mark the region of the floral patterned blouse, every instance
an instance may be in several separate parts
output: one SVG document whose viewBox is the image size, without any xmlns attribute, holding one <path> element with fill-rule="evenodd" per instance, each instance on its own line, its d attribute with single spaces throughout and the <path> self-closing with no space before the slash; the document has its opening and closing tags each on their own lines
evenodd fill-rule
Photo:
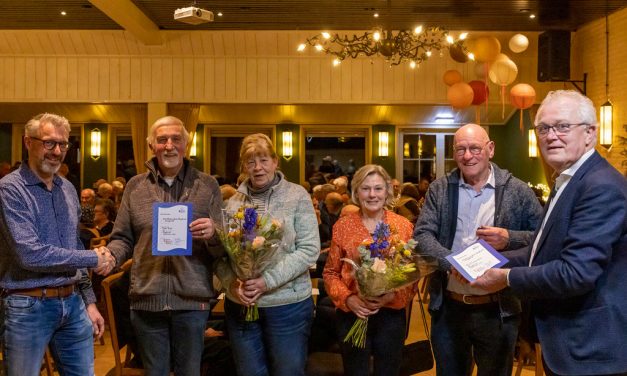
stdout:
<svg viewBox="0 0 627 376">
<path fill-rule="evenodd" d="M 332 241 L 323 275 L 326 290 L 336 307 L 346 312 L 351 312 L 346 303 L 347 297 L 358 293 L 358 288 L 351 265 L 340 260 L 344 258 L 350 258 L 359 264 L 359 253 L 357 249 L 360 243 L 371 236 L 361 219 L 361 212 L 356 212 L 339 219 L 333 227 Z M 413 225 L 405 218 L 386 209 L 382 220 L 396 230 L 400 239 L 406 242 L 412 237 Z M 416 291 L 417 283 L 396 291 L 394 299 L 384 306 L 395 309 L 404 308 Z"/>
</svg>

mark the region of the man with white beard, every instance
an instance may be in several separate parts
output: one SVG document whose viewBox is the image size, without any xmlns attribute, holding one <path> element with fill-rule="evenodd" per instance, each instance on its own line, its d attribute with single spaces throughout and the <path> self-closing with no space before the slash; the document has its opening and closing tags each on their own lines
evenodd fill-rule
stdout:
<svg viewBox="0 0 627 376">
<path fill-rule="evenodd" d="M 216 299 L 217 293 L 212 286 L 214 261 L 223 255 L 224 250 L 215 231 L 215 223 L 221 223 L 222 196 L 217 181 L 212 177 L 194 168 L 185 155 L 190 137 L 182 121 L 174 116 L 167 116 L 157 120 L 151 127 L 147 140 L 154 157 L 145 163 L 148 171 L 130 178 L 123 194 L 108 248 L 115 258 L 117 265 L 122 265 L 129 257 L 133 259 L 129 296 L 131 312 L 131 321 L 137 338 L 142 362 L 147 376 L 169 375 L 171 366 L 175 374 L 190 376 L 199 375 L 204 341 L 205 324 L 209 316 L 211 302 Z M 152 250 L 153 222 L 153 207 L 154 203 L 189 203 L 193 205 L 188 231 L 192 237 L 191 256 L 155 255 Z M 102 273 L 107 275 L 113 265 Z M 187 236 L 187 232 L 178 235 Z"/>
<path fill-rule="evenodd" d="M 39 114 L 26 124 L 24 142 L 29 158 L 16 170 L 0 180 L 0 286 L 2 293 L 0 308 L 0 332 L 4 341 L 4 359 L 7 375 L 38 376 L 45 349 L 50 346 L 60 374 L 93 375 L 93 335 L 100 336 L 104 330 L 104 321 L 95 305 L 96 299 L 87 276 L 86 268 L 94 268 L 98 271 L 113 261 L 110 254 L 105 251 L 85 250 L 78 236 L 78 226 L 80 215 L 79 203 L 74 186 L 57 173 L 70 146 L 68 140 L 71 125 L 64 117 L 52 114 Z"/>
</svg>

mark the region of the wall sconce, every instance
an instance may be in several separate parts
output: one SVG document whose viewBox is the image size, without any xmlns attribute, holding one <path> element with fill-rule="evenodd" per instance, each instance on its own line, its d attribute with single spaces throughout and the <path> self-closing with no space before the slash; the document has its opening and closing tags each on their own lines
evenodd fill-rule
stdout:
<svg viewBox="0 0 627 376">
<path fill-rule="evenodd" d="M 537 158 L 539 154 L 539 152 L 537 142 L 536 134 L 534 129 L 530 129 L 529 131 L 528 129 L 528 154 L 530 158 Z"/>
<path fill-rule="evenodd" d="M 600 128 L 599 133 L 600 143 L 608 152 L 612 146 L 612 132 L 612 105 L 608 98 L 609 94 L 609 27 L 607 7 L 607 0 L 606 1 L 605 29 L 606 48 L 605 71 L 606 75 L 605 80 L 605 92 L 607 100 L 600 108 Z"/>
<path fill-rule="evenodd" d="M 190 151 L 190 157 L 196 157 L 197 155 L 197 134 L 195 131 L 192 140 Z"/>
<path fill-rule="evenodd" d="M 101 131 L 97 128 L 95 128 L 91 130 L 90 138 L 91 140 L 90 155 L 93 160 L 97 160 L 100 158 L 101 154 Z"/>
<path fill-rule="evenodd" d="M 283 131 L 282 134 L 282 155 L 284 159 L 289 160 L 291 159 L 293 155 L 293 151 L 292 132 L 290 131 Z"/>
<path fill-rule="evenodd" d="M 600 108 L 600 119 L 599 140 L 600 144 L 608 151 L 612 147 L 613 137 L 613 131 L 612 127 L 613 123 L 613 108 L 611 103 L 608 99 Z"/>
<path fill-rule="evenodd" d="M 378 132 L 378 156 L 383 157 L 385 157 L 389 156 L 389 132 Z"/>
</svg>

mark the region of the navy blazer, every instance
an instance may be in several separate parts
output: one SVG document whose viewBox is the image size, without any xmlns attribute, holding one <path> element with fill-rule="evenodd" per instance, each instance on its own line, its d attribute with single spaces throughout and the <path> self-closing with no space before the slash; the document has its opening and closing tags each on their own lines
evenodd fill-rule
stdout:
<svg viewBox="0 0 627 376">
<path fill-rule="evenodd" d="M 579 375 L 627 373 L 627 180 L 595 151 L 570 180 L 555 205 L 545 226 L 531 267 L 525 267 L 529 263 L 530 248 L 504 253 L 510 260 L 511 270 L 509 276 L 510 288 L 516 293 L 531 299 L 531 309 L 546 362 L 550 369 L 558 374 Z"/>
</svg>

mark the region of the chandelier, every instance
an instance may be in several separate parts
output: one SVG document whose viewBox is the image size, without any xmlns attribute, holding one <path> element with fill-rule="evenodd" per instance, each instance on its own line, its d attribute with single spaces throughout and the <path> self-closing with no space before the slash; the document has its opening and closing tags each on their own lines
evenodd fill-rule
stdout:
<svg viewBox="0 0 627 376">
<path fill-rule="evenodd" d="M 436 52 L 440 51 L 441 56 L 447 48 L 451 53 L 466 59 L 474 59 L 473 54 L 469 53 L 464 43 L 468 33 L 461 33 L 456 40 L 447 30 L 437 27 L 429 27 L 423 30 L 422 26 L 418 26 L 413 31 L 403 30 L 395 32 L 390 30 L 375 29 L 367 32 L 360 36 L 354 35 L 350 38 L 346 35 L 332 34 L 325 31 L 308 39 L 297 47 L 299 52 L 306 51 L 307 45 L 313 46 L 316 51 L 332 55 L 336 57 L 333 61 L 333 65 L 338 65 L 347 58 L 368 57 L 376 55 L 381 56 L 392 66 L 407 62 L 413 69 Z"/>
</svg>

